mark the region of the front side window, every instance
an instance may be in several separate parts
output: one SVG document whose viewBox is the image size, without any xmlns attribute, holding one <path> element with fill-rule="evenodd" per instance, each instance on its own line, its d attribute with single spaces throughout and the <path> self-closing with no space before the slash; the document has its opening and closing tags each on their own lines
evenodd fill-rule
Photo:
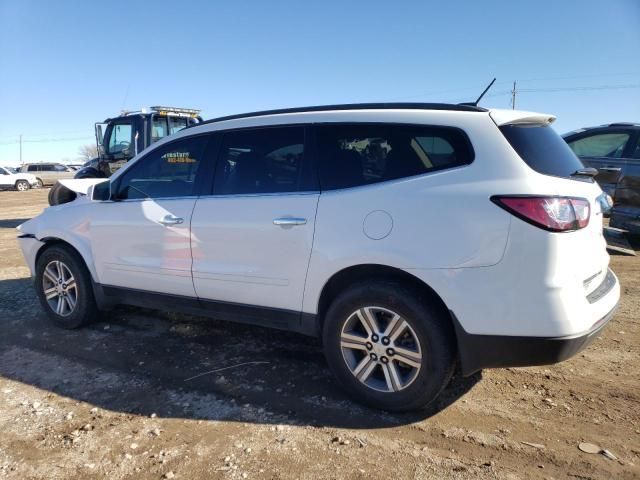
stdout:
<svg viewBox="0 0 640 480">
<path fill-rule="evenodd" d="M 438 170 L 469 164 L 473 159 L 473 152 L 467 137 L 461 130 L 447 127 L 438 127 L 384 124 L 379 125 L 355 124 L 327 125 L 318 127 L 317 141 L 319 152 L 319 166 L 321 189 L 328 190 L 352 187 L 418 175 Z"/>
<path fill-rule="evenodd" d="M 294 192 L 304 189 L 302 183 L 304 148 L 304 127 L 275 127 L 261 129 L 233 131 L 224 134 L 214 182 L 214 195 Z"/>
<path fill-rule="evenodd" d="M 54 165 L 53 168 L 54 171 L 59 172 L 64 172 L 69 171 L 66 169 L 68 168 L 63 165 Z"/>
<path fill-rule="evenodd" d="M 179 140 L 151 151 L 128 169 L 120 178 L 117 188 L 116 198 L 120 200 L 129 199 L 164 198 L 182 197 L 196 195 L 196 177 L 203 160 L 204 151 L 207 140 L 207 136 L 198 136 Z"/>
<path fill-rule="evenodd" d="M 622 157 L 623 152 L 630 136 L 628 133 L 602 133 L 593 135 L 569 142 L 569 145 L 576 155 L 584 157 L 597 157 L 618 158 Z"/>
<path fill-rule="evenodd" d="M 128 123 L 126 124 L 115 124 L 112 129 L 109 141 L 109 153 L 113 154 L 122 152 L 130 148 L 132 140 L 132 125 Z"/>
<path fill-rule="evenodd" d="M 0 174 L 5 175 L 10 175 L 10 172 L 9 172 L 3 168 L 1 166 L 0 168 Z"/>
</svg>

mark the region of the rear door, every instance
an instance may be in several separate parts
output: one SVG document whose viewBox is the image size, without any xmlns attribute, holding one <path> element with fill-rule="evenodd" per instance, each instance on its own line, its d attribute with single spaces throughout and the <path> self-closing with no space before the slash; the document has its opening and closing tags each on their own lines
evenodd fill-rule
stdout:
<svg viewBox="0 0 640 480">
<path fill-rule="evenodd" d="M 501 124 L 499 129 L 523 161 L 535 171 L 546 176 L 536 194 L 579 198 L 589 201 L 589 224 L 584 228 L 555 235 L 557 255 L 568 268 L 567 273 L 572 275 L 584 286 L 586 295 L 597 287 L 607 273 L 608 257 L 602 232 L 603 222 L 603 215 L 599 198 L 602 194 L 600 187 L 589 177 L 572 174 L 582 168 L 582 163 L 563 139 L 548 125 L 534 126 L 530 124 Z"/>
<path fill-rule="evenodd" d="M 635 217 L 635 221 L 636 225 L 640 225 L 640 131 L 636 131 L 634 141 L 633 139 L 626 155 L 625 166 L 617 186 L 615 199 L 616 209 L 624 209 L 630 217 Z"/>
<path fill-rule="evenodd" d="M 595 131 L 591 130 L 565 139 L 570 147 L 586 166 L 596 168 L 599 172 L 596 178 L 602 189 L 614 198 L 616 186 L 622 174 L 626 164 L 625 154 L 632 138 L 633 131 L 625 129 L 615 129 L 607 128 L 602 130 Z"/>
<path fill-rule="evenodd" d="M 316 211 L 319 195 L 305 142 L 305 128 L 301 126 L 288 126 L 237 130 L 223 133 L 218 158 L 212 194 L 198 198 L 192 220 L 193 281 L 199 299 L 282 309 L 299 312 L 301 308 L 306 274 L 312 246 Z"/>
</svg>

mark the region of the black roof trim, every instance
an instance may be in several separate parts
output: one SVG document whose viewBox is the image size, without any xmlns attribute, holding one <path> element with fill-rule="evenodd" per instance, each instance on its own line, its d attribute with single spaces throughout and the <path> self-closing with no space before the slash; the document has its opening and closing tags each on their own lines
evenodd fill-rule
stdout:
<svg viewBox="0 0 640 480">
<path fill-rule="evenodd" d="M 487 112 L 488 110 L 484 108 L 470 105 L 435 103 L 361 103 L 359 104 L 345 104 L 314 106 L 268 110 L 225 116 L 212 119 L 193 125 L 186 127 L 189 128 L 206 124 L 220 122 L 229 120 L 272 115 L 281 114 L 315 112 L 339 110 L 360 110 L 383 109 L 439 110 L 477 112 Z"/>
</svg>

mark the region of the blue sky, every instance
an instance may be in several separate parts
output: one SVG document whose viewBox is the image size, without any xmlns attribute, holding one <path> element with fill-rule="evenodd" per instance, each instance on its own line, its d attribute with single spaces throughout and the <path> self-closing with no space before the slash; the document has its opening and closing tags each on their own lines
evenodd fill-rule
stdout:
<svg viewBox="0 0 640 480">
<path fill-rule="evenodd" d="M 29 161 L 75 160 L 79 145 L 93 143 L 93 123 L 125 110 L 160 104 L 201 108 L 205 118 L 260 109 L 319 104 L 376 101 L 433 101 L 456 102 L 473 100 L 494 76 L 499 79 L 482 106 L 509 108 L 511 83 L 516 79 L 520 89 L 574 89 L 569 91 L 522 92 L 517 98 L 517 108 L 556 114 L 558 132 L 615 121 L 640 121 L 640 0 L 435 1 L 393 2 L 327 0 L 320 2 L 282 1 L 111 1 L 107 2 L 0 0 L 0 165 L 16 165 L 18 158 L 17 136 L 23 133 L 23 160 Z M 579 90 L 583 87 L 618 87 L 598 90 Z"/>
</svg>

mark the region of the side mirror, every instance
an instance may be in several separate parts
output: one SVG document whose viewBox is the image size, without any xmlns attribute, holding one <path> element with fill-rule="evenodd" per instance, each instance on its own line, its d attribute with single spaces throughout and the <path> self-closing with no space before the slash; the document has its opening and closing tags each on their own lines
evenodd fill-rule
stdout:
<svg viewBox="0 0 640 480">
<path fill-rule="evenodd" d="M 93 201 L 105 201 L 110 200 L 111 196 L 111 181 L 105 181 L 93 185 L 90 187 L 87 193 L 89 197 Z"/>
</svg>

